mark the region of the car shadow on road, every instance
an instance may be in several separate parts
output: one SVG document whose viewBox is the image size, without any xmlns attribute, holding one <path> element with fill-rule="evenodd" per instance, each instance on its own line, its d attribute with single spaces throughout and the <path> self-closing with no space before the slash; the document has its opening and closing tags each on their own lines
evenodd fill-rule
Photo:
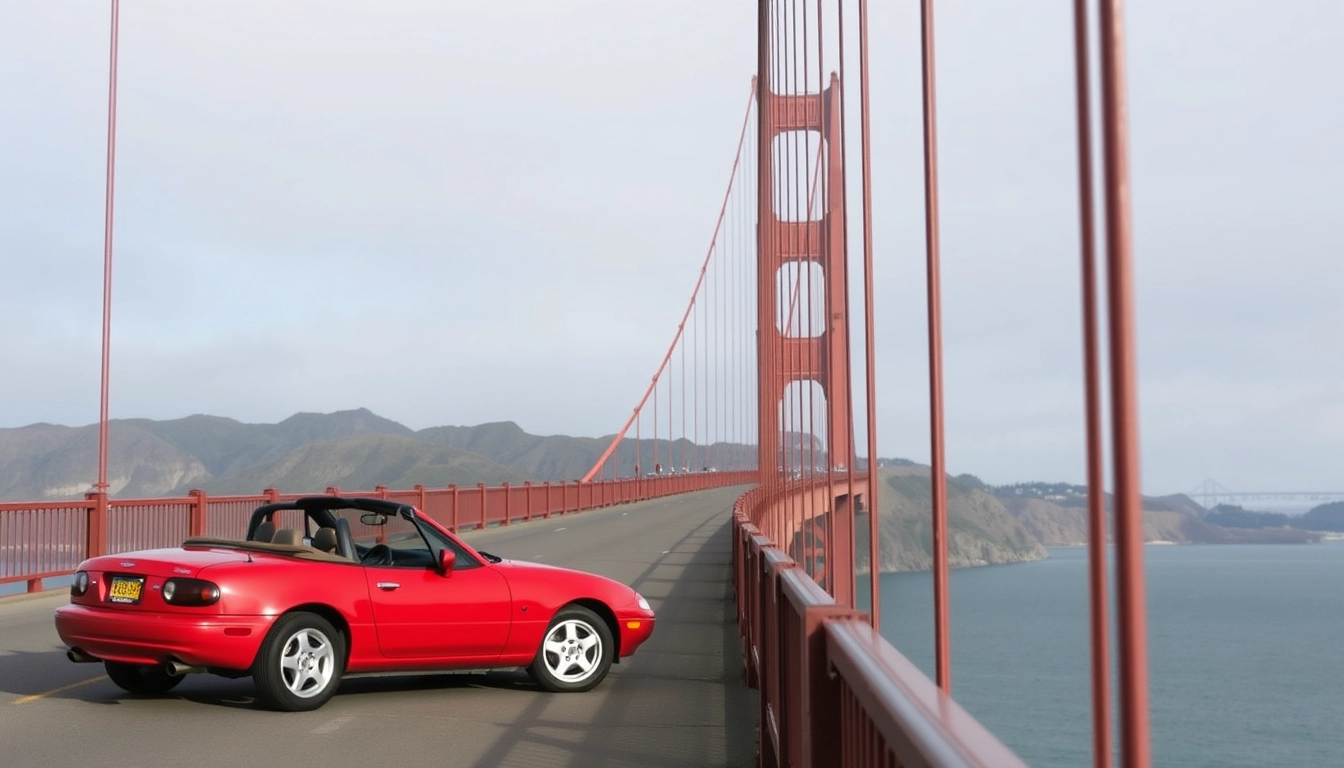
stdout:
<svg viewBox="0 0 1344 768">
<path fill-rule="evenodd" d="M 744 683 L 731 582 L 731 512 L 710 515 L 656 560 L 630 585 L 654 602 L 658 625 L 652 637 L 632 658 L 624 660 L 600 686 L 584 696 L 601 696 L 600 704 L 578 717 L 567 716 L 587 709 L 576 705 L 569 714 L 556 701 L 576 694 L 540 694 L 474 764 L 480 766 L 527 764 L 534 760 L 576 766 L 599 765 L 637 765 L 647 768 L 755 765 L 758 698 Z"/>
<path fill-rule="evenodd" d="M 346 677 L 340 683 L 332 701 L 370 695 L 415 692 L 441 692 L 484 688 L 504 690 L 540 690 L 525 673 L 504 670 L 485 672 L 453 672 L 407 673 Z M 196 685 L 175 689 L 169 696 L 196 704 L 239 709 L 265 709 L 257 700 L 255 686 L 251 678 L 229 679 L 205 675 L 192 676 L 199 681 Z"/>
<path fill-rule="evenodd" d="M 65 646 L 54 646 L 48 650 L 17 650 L 7 649 L 0 653 L 0 693 L 13 695 L 20 698 L 55 695 L 58 691 L 87 681 L 103 672 L 102 665 L 84 664 L 75 664 L 65 656 Z"/>
</svg>

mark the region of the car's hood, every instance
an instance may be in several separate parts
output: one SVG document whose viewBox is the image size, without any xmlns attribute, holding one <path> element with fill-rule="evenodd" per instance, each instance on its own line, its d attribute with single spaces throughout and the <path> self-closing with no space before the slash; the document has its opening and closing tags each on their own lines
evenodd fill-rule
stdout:
<svg viewBox="0 0 1344 768">
<path fill-rule="evenodd" d="M 595 589 L 611 593 L 612 597 L 623 595 L 633 600 L 636 592 L 633 588 L 619 581 L 594 573 L 541 563 L 505 559 L 493 566 L 500 569 L 509 577 L 512 573 L 524 577 L 531 582 L 542 581 L 563 574 L 564 580 L 571 583 L 586 582 Z"/>
<path fill-rule="evenodd" d="M 541 563 L 526 561 L 506 559 L 500 562 L 495 564 L 495 567 L 539 571 L 563 572 L 569 574 L 594 575 L 588 573 L 568 568 Z"/>
</svg>

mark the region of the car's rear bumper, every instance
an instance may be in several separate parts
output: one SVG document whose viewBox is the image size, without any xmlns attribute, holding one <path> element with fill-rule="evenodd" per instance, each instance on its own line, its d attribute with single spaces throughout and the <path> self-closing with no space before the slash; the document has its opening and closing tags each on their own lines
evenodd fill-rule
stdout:
<svg viewBox="0 0 1344 768">
<path fill-rule="evenodd" d="M 618 629 L 620 633 L 619 652 L 620 657 L 627 657 L 633 654 L 646 641 L 650 638 L 654 630 L 655 620 L 652 612 L 638 610 L 627 612 L 618 612 L 616 616 Z"/>
<path fill-rule="evenodd" d="M 134 664 L 157 664 L 172 659 L 191 665 L 241 670 L 250 667 L 260 645 L 274 618 L 267 616 L 229 616 L 131 611 L 70 604 L 57 608 L 55 618 L 56 630 L 64 643 L 99 659 Z"/>
</svg>

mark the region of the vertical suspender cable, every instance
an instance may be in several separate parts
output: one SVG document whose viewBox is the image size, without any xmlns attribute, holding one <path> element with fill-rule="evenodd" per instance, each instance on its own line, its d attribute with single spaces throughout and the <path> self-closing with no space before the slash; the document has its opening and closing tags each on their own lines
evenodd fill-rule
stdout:
<svg viewBox="0 0 1344 768">
<path fill-rule="evenodd" d="M 785 422 L 784 436 L 786 480 L 791 480 L 796 462 L 796 435 L 795 406 L 797 391 L 793 377 L 796 370 L 795 347 L 789 343 L 793 328 L 793 319 L 783 315 L 781 341 L 784 352 L 784 375 L 783 379 Z M 797 247 L 796 229 L 797 171 L 796 155 L 798 132 L 794 128 L 785 137 L 783 144 L 787 159 L 787 179 L 785 189 L 785 209 L 781 218 L 789 222 L 784 225 L 786 251 L 794 251 Z M 784 91 L 790 98 L 790 121 L 796 125 L 798 108 L 797 61 L 797 0 L 789 0 L 786 10 Z M 798 529 L 799 505 L 798 495 L 789 493 L 785 498 L 788 511 L 788 519 L 785 542 L 790 540 Z M 788 272 L 781 268 L 779 274 L 782 281 Z M 799 562 L 804 558 L 789 551 Z M 782 284 L 777 295 L 782 295 Z"/>
<path fill-rule="evenodd" d="M 1117 577 L 1122 764 L 1144 768 L 1150 763 L 1144 571 L 1135 341 L 1130 198 L 1122 0 L 1102 0 L 1100 18 L 1103 154 L 1105 164 L 1107 269 L 1115 507 L 1114 517 Z"/>
<path fill-rule="evenodd" d="M 109 487 L 107 477 L 109 430 L 110 335 L 112 290 L 114 201 L 115 177 L 115 152 L 119 23 L 119 0 L 111 1 L 107 147 L 106 166 L 103 298 L 98 468 L 97 491 L 106 495 Z"/>
<path fill-rule="evenodd" d="M 844 194 L 847 189 L 847 143 L 845 139 L 847 122 L 845 112 L 844 89 L 847 79 L 846 72 L 844 2 L 839 2 L 837 14 L 839 66 L 838 82 L 833 81 L 838 92 L 833 98 L 840 113 L 840 135 L 832 140 L 840 141 L 841 171 L 840 189 L 828 188 L 828 194 Z M 845 255 L 842 279 L 844 305 L 847 309 L 853 305 L 850 299 L 850 278 L 848 264 L 848 205 L 842 205 L 841 240 Z M 848 445 L 841 446 L 845 459 L 846 488 L 853 490 L 855 484 L 855 463 L 856 453 L 851 429 Z M 848 547 L 847 560 L 854 564 L 856 556 L 855 536 L 851 535 L 839 544 Z M 854 423 L 854 409 L 853 396 L 846 399 L 846 411 L 844 415 L 851 427 Z M 852 357 L 849 344 L 845 344 L 843 352 L 844 362 L 846 370 L 852 371 Z M 844 318 L 846 339 L 853 337 L 850 313 L 846 310 Z M 876 481 L 872 457 L 869 457 L 868 482 L 870 490 Z M 852 493 L 849 502 L 851 515 L 857 511 L 857 504 Z M 869 514 L 876 515 L 876 509 L 870 504 Z M 870 568 L 877 568 L 878 563 L 870 563 Z"/>
<path fill-rule="evenodd" d="M 936 654 L 935 664 L 938 687 L 950 694 L 950 658 L 946 490 L 944 462 L 942 359 L 936 129 L 936 93 L 934 63 L 934 26 L 932 0 L 921 0 L 921 24 L 923 87 L 925 205 L 929 375 L 931 434 L 931 471 Z"/>
<path fill-rule="evenodd" d="M 823 555 L 826 566 L 828 593 L 835 594 L 836 562 L 834 548 L 835 515 L 836 517 L 834 478 L 832 471 L 835 462 L 832 441 L 834 419 L 831 388 L 822 394 L 825 398 L 825 434 L 824 451 L 826 459 L 825 479 L 826 483 L 824 541 Z M 818 193 L 823 172 L 822 159 L 826 152 L 829 122 L 823 109 L 812 188 L 809 198 L 809 208 L 818 211 L 816 215 L 819 220 L 817 250 L 822 264 L 828 263 L 829 239 L 826 235 L 828 228 L 836 224 L 828 219 L 832 190 L 823 190 L 824 200 L 818 200 Z M 823 2 L 817 0 L 816 10 L 817 48 L 816 66 L 818 97 L 821 106 L 825 106 L 826 92 L 824 70 L 825 49 Z M 821 325 L 821 338 L 829 338 L 829 291 L 822 298 L 824 316 Z M 835 276 L 823 272 L 823 285 L 828 288 Z M 826 222 L 827 226 L 823 228 L 819 222 Z M 831 168 L 827 167 L 824 172 L 829 174 Z"/>
<path fill-rule="evenodd" d="M 770 232 L 769 244 L 764 255 L 768 262 L 763 260 L 758 290 L 768 289 L 776 294 L 774 267 L 774 251 L 780 238 L 780 228 L 778 224 L 779 192 L 782 174 L 775 151 L 778 144 L 775 134 L 775 125 L 779 110 L 776 101 L 782 90 L 780 43 L 780 26 L 778 7 L 782 0 L 770 0 L 771 43 L 769 51 L 769 58 L 772 74 L 770 85 L 770 130 L 762 139 L 768 141 L 767 151 L 770 164 L 768 220 L 761 225 Z M 782 478 L 781 450 L 782 420 L 777 407 L 779 368 L 782 351 L 774 331 L 778 323 L 778 309 L 767 319 L 771 329 L 761 328 L 762 337 L 770 339 L 771 359 L 762 369 L 761 374 L 767 377 L 766 394 L 759 405 L 761 409 L 772 408 L 771 421 L 775 426 L 768 476 L 770 480 L 768 495 L 777 499 Z M 774 541 L 781 541 L 782 526 L 772 523 Z M 779 518 L 778 505 L 773 505 L 772 518 Z"/>
<path fill-rule="evenodd" d="M 867 0 L 859 0 L 860 99 L 861 105 L 861 170 L 862 180 L 865 340 L 867 447 L 869 479 L 869 524 L 871 620 L 873 628 L 880 628 L 880 559 L 879 492 L 880 482 L 877 447 L 876 407 L 874 273 L 872 231 L 871 172 L 868 42 L 867 25 Z"/>
<path fill-rule="evenodd" d="M 1107 768 L 1111 765 L 1111 735 L 1108 612 L 1108 594 L 1106 586 L 1106 527 L 1104 507 L 1104 472 L 1101 415 L 1100 370 L 1097 327 L 1095 242 L 1089 74 L 1087 0 L 1074 0 L 1074 29 L 1079 178 L 1080 263 L 1086 424 L 1088 494 L 1089 602 L 1091 653 L 1092 714 L 1094 767 Z"/>
<path fill-rule="evenodd" d="M 699 315 L 699 311 L 704 305 L 697 298 L 692 301 L 692 326 L 691 339 L 693 347 L 691 355 L 692 359 L 692 384 L 693 388 L 692 403 L 693 414 L 692 419 L 691 465 L 690 469 L 694 472 L 694 466 L 698 460 L 700 433 L 699 435 L 700 365 L 700 352 L 699 333 L 702 324 Z"/>
</svg>

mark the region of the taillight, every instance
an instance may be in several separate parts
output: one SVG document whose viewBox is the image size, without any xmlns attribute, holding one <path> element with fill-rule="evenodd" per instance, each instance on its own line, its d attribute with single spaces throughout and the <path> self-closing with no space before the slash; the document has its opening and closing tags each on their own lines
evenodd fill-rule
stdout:
<svg viewBox="0 0 1344 768">
<path fill-rule="evenodd" d="M 169 604 L 181 606 L 205 606 L 213 604 L 218 601 L 220 594 L 219 586 L 204 580 L 184 578 L 172 578 L 164 582 L 162 589 L 163 599 Z"/>
<path fill-rule="evenodd" d="M 89 584 L 89 578 L 87 572 L 82 571 L 78 571 L 74 574 L 74 578 L 70 588 L 70 593 L 72 597 L 78 597 L 83 595 L 87 592 Z"/>
</svg>

